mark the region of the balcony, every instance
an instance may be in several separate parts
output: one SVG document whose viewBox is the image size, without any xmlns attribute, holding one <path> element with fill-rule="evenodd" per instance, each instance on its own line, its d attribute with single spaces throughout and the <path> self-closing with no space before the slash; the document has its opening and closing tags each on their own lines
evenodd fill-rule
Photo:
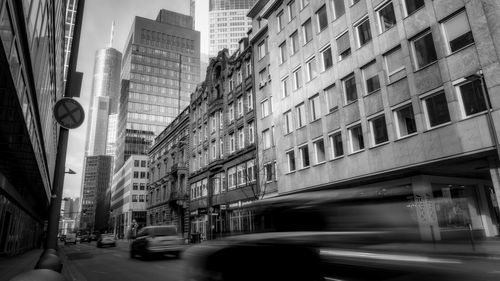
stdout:
<svg viewBox="0 0 500 281">
<path fill-rule="evenodd" d="M 183 172 L 187 173 L 188 172 L 188 168 L 187 163 L 183 162 L 178 162 L 173 164 L 170 169 L 171 174 L 174 175 L 178 173 L 179 172 Z"/>
</svg>

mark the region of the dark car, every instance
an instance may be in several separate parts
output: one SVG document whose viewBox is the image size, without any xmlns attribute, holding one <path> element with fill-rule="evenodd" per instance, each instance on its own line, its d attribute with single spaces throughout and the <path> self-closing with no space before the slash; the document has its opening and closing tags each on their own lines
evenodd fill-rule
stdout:
<svg viewBox="0 0 500 281">
<path fill-rule="evenodd" d="M 141 229 L 137 236 L 130 245 L 130 257 L 134 258 L 139 255 L 145 258 L 155 255 L 172 254 L 178 257 L 183 250 L 185 249 L 186 245 L 185 239 L 178 233 L 175 226 L 161 225 L 163 226 L 148 226 Z"/>
<path fill-rule="evenodd" d="M 400 187 L 379 192 L 377 188 L 311 192 L 262 200 L 246 206 L 253 214 L 254 230 L 261 233 L 244 234 L 206 242 L 191 247 L 182 254 L 185 264 L 183 280 L 196 281 L 222 280 L 227 281 L 321 280 L 396 281 L 425 280 L 429 281 L 462 280 L 496 280 L 494 273 L 498 267 L 495 260 L 486 258 L 476 250 L 471 258 L 457 254 L 469 245 L 463 241 L 441 243 L 421 240 L 417 218 L 413 216 L 414 206 L 408 202 L 408 187 Z"/>
</svg>

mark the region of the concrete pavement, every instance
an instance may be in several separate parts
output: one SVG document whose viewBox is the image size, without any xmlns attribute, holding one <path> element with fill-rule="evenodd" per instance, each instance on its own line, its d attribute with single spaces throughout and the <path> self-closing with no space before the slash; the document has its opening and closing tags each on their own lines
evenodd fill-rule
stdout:
<svg viewBox="0 0 500 281">
<path fill-rule="evenodd" d="M 0 258 L 0 280 L 9 280 L 15 276 L 19 274 L 33 269 L 38 261 L 44 249 L 39 249 L 34 249 L 20 255 L 15 256 L 11 257 L 4 257 Z"/>
</svg>

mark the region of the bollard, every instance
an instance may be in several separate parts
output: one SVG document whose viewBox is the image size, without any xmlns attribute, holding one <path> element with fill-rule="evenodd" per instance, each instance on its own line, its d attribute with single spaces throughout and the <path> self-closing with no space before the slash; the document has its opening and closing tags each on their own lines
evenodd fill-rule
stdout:
<svg viewBox="0 0 500 281">
<path fill-rule="evenodd" d="M 34 269 L 36 270 L 31 270 L 20 274 L 15 276 L 11 279 L 8 281 L 67 281 L 62 274 L 59 273 L 52 270 L 46 269 Z"/>
<path fill-rule="evenodd" d="M 44 253 L 40 258 L 35 267 L 35 269 L 47 269 L 52 270 L 59 273 L 62 271 L 62 267 L 63 267 L 61 260 L 59 257 L 53 254 L 49 253 Z"/>
</svg>

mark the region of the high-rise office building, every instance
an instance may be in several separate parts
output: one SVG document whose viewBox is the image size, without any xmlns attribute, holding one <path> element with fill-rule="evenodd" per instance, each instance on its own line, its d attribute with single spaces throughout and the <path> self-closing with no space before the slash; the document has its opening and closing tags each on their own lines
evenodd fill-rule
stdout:
<svg viewBox="0 0 500 281">
<path fill-rule="evenodd" d="M 247 36 L 247 32 L 251 27 L 251 19 L 246 16 L 248 11 L 257 0 L 210 0 L 208 9 L 209 19 L 209 25 L 210 29 L 209 34 L 209 55 L 213 57 L 217 56 L 219 50 L 227 48 L 231 54 L 238 49 L 239 45 L 238 43 L 240 39 Z"/>
<path fill-rule="evenodd" d="M 59 132 L 59 128 L 52 114 L 52 109 L 56 101 L 64 95 L 64 73 L 65 1 L 59 0 L 47 1 L 0 1 L 0 140 L 2 144 L 0 150 L 0 255 L 15 255 L 40 246 L 44 223 L 48 218 L 49 207 L 53 185 Z"/>
<path fill-rule="evenodd" d="M 65 79 L 66 79 L 70 56 L 71 52 L 71 48 L 73 39 L 73 32 L 75 25 L 76 15 L 78 0 L 68 0 L 66 4 L 65 17 L 65 27 L 64 50 L 64 75 Z"/>
<path fill-rule="evenodd" d="M 189 104 L 190 94 L 194 90 L 199 79 L 200 49 L 200 33 L 192 29 L 192 17 L 165 10 L 161 10 L 155 20 L 135 16 L 127 41 L 123 58 L 121 77 L 120 109 L 118 114 L 117 145 L 115 171 L 119 170 L 127 159 L 133 154 L 146 155 L 149 147 L 156 136 Z"/>
</svg>

